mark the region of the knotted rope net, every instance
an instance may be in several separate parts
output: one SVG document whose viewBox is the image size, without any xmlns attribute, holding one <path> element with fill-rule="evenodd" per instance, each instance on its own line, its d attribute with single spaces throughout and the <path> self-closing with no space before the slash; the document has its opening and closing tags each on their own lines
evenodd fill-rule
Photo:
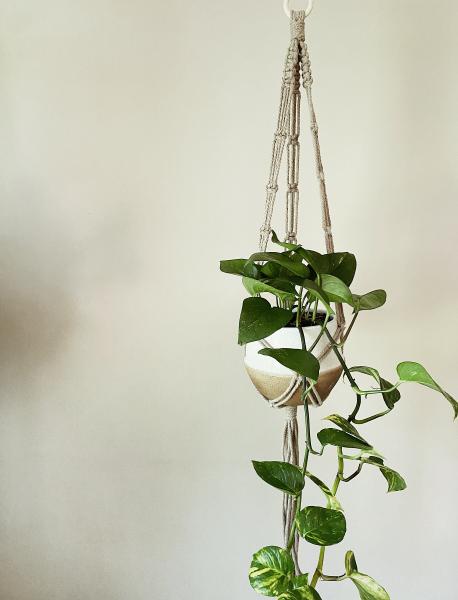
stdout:
<svg viewBox="0 0 458 600">
<path fill-rule="evenodd" d="M 265 251 L 272 232 L 271 224 L 275 202 L 278 190 L 278 180 L 285 147 L 287 148 L 287 179 L 285 225 L 285 241 L 297 244 L 298 213 L 299 205 L 299 171 L 301 116 L 301 84 L 305 90 L 309 119 L 321 205 L 322 225 L 327 253 L 334 253 L 334 244 L 328 197 L 319 139 L 319 131 L 312 96 L 312 86 L 313 82 L 310 59 L 305 38 L 305 11 L 291 11 L 291 39 L 286 59 L 282 82 L 277 127 L 274 138 L 266 199 L 264 221 L 260 231 L 259 247 L 261 252 Z M 286 390 L 277 398 L 270 401 L 272 406 L 285 409 L 286 417 L 283 440 L 283 460 L 296 465 L 299 465 L 299 442 L 297 416 L 297 408 L 286 405 L 302 383 L 301 377 L 295 374 Z M 296 502 L 293 497 L 285 494 L 283 501 L 283 524 L 285 544 L 287 544 L 296 510 Z M 336 330 L 334 335 L 336 339 L 342 339 L 345 331 L 345 320 L 342 304 L 336 304 Z M 298 562 L 298 534 L 296 533 L 292 550 L 297 574 L 301 573 Z M 331 345 L 327 344 L 317 359 L 321 362 L 331 352 Z M 318 406 L 322 404 L 321 399 L 315 391 L 310 396 L 311 403 Z M 265 339 L 262 344 L 269 346 Z"/>
</svg>

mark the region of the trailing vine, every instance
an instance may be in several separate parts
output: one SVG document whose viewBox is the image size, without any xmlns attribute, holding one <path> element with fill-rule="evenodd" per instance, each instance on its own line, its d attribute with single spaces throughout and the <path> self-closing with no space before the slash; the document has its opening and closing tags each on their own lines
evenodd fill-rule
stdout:
<svg viewBox="0 0 458 600">
<path fill-rule="evenodd" d="M 339 582 L 349 579 L 356 587 L 362 600 L 389 600 L 389 594 L 373 578 L 359 571 L 353 552 L 347 551 L 343 560 L 344 574 L 330 575 L 325 572 L 326 548 L 343 542 L 347 528 L 347 522 L 337 495 L 340 485 L 349 483 L 367 468 L 378 469 L 388 484 L 388 492 L 403 491 L 407 484 L 400 474 L 385 463 L 385 459 L 361 433 L 357 427 L 385 416 L 393 411 L 401 398 L 399 387 L 406 383 L 421 384 L 441 394 L 451 405 L 456 419 L 458 415 L 458 403 L 438 384 L 421 364 L 414 362 L 402 362 L 396 366 L 397 380 L 394 384 L 382 377 L 376 368 L 365 366 L 348 366 L 344 357 L 344 348 L 358 318 L 361 313 L 379 308 L 386 303 L 386 292 L 379 289 L 359 296 L 350 289 L 356 272 L 356 260 L 353 254 L 346 252 L 323 254 L 306 249 L 297 244 L 282 243 L 273 232 L 272 241 L 283 248 L 280 252 L 258 252 L 249 258 L 221 261 L 220 267 L 223 272 L 240 276 L 250 296 L 243 301 L 239 324 L 239 344 L 245 344 L 264 339 L 287 325 L 296 324 L 302 348 L 263 348 L 259 353 L 269 356 L 302 377 L 302 401 L 304 412 L 305 443 L 302 466 L 279 461 L 253 461 L 254 470 L 263 481 L 295 499 L 296 513 L 285 547 L 267 546 L 254 553 L 249 572 L 250 585 L 260 594 L 284 600 L 322 600 L 316 586 L 323 581 Z M 325 418 L 331 426 L 321 429 L 312 440 L 308 398 L 319 379 L 320 365 L 312 351 L 324 335 L 343 369 L 344 379 L 355 395 L 355 407 L 348 416 L 333 414 Z M 296 533 L 309 544 L 319 547 L 317 563 L 309 566 L 308 574 L 297 574 L 291 553 Z M 329 448 L 335 448 L 337 469 L 333 484 L 329 486 L 309 470 L 309 455 L 321 456 Z M 340 304 L 352 308 L 353 315 L 346 333 L 341 340 L 334 339 L 329 329 L 329 322 L 335 314 L 332 304 Z M 311 506 L 304 503 L 306 485 L 317 485 L 325 497 L 325 506 Z M 365 416 L 359 415 L 369 395 L 380 395 L 386 410 Z M 320 326 L 319 334 L 311 346 L 307 348 L 303 328 L 303 322 Z M 370 377 L 374 386 L 367 389 L 358 382 L 361 377 Z M 274 299 L 271 304 L 262 294 Z"/>
</svg>

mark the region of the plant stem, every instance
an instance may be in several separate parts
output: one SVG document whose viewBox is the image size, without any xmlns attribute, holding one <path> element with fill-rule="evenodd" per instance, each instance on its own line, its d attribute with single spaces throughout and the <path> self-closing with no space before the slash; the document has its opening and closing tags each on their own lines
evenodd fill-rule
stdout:
<svg viewBox="0 0 458 600">
<path fill-rule="evenodd" d="M 360 409 L 361 405 L 361 396 L 357 394 L 356 397 L 357 398 L 355 407 L 351 414 L 349 415 L 348 420 L 350 423 L 355 420 L 356 417 Z"/>
<path fill-rule="evenodd" d="M 347 575 L 345 574 L 338 576 L 332 576 L 324 575 L 322 572 L 320 575 L 320 578 L 324 581 L 332 582 L 341 581 L 345 580 L 347 577 Z"/>
<path fill-rule="evenodd" d="M 386 415 L 391 412 L 392 408 L 390 408 L 385 411 L 376 414 L 366 418 L 362 419 L 353 419 L 354 423 L 357 424 L 361 425 L 370 422 Z"/>
<path fill-rule="evenodd" d="M 344 469 L 344 460 L 342 454 L 342 448 L 338 447 L 337 451 L 338 459 L 338 469 L 334 483 L 332 489 L 332 493 L 335 497 L 341 481 L 343 477 Z M 326 547 L 322 545 L 320 552 L 317 565 L 310 585 L 314 588 L 316 585 L 321 575 L 323 567 Z"/>
<path fill-rule="evenodd" d="M 351 475 L 345 478 L 346 477 L 342 477 L 341 480 L 341 481 L 345 482 L 349 482 L 353 480 L 355 478 L 361 473 L 363 465 L 363 463 L 360 463 L 356 471 Z"/>
<path fill-rule="evenodd" d="M 336 356 L 353 388 L 357 388 L 356 382 L 347 366 L 343 357 L 337 347 L 337 344 L 332 336 L 326 327 L 324 331 L 327 336 L 333 350 Z"/>
<path fill-rule="evenodd" d="M 314 573 L 310 586 L 313 588 L 315 588 L 323 568 L 324 561 L 326 548 L 325 546 L 321 546 L 317 566 Z"/>
<path fill-rule="evenodd" d="M 351 322 L 346 332 L 342 343 L 345 344 L 354 325 L 359 314 L 359 312 L 356 312 L 353 317 Z"/>
</svg>

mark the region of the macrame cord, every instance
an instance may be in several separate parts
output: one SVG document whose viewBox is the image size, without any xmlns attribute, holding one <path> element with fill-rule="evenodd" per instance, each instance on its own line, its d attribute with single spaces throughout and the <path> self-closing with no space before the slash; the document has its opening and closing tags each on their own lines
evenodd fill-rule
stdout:
<svg viewBox="0 0 458 600">
<path fill-rule="evenodd" d="M 276 132 L 274 138 L 266 199 L 264 223 L 260 231 L 259 247 L 261 252 L 265 252 L 272 231 L 271 224 L 274 206 L 278 190 L 278 178 L 285 147 L 287 145 L 287 179 L 285 229 L 285 242 L 297 243 L 299 195 L 299 176 L 301 97 L 301 79 L 305 92 L 310 122 L 310 127 L 321 202 L 322 226 L 324 232 L 326 252 L 330 253 L 334 252 L 334 246 L 328 197 L 320 146 L 317 120 L 312 97 L 312 78 L 310 60 L 305 39 L 305 11 L 291 11 L 291 40 L 285 64 Z M 286 406 L 302 383 L 301 378 L 297 374 L 291 378 L 289 386 L 280 396 L 270 401 L 271 406 L 278 408 L 285 408 L 286 418 L 283 440 L 283 460 L 294 464 L 299 465 L 299 445 L 297 415 L 297 407 Z M 285 543 L 287 545 L 290 530 L 295 517 L 296 503 L 293 497 L 285 494 L 283 501 L 283 524 Z M 336 303 L 336 324 L 335 339 L 342 340 L 345 329 L 345 320 L 342 305 Z M 298 536 L 296 533 L 293 545 L 292 554 L 297 574 L 300 574 L 298 559 Z M 323 401 L 314 390 L 309 397 L 313 405 L 320 406 Z M 332 351 L 329 343 L 317 358 L 320 362 Z M 262 340 L 264 346 L 271 347 L 267 340 Z"/>
</svg>

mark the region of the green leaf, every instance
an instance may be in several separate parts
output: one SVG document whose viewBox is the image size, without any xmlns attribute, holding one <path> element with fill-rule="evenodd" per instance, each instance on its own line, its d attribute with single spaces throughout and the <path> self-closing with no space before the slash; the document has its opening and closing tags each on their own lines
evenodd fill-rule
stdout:
<svg viewBox="0 0 458 600">
<path fill-rule="evenodd" d="M 255 471 L 261 479 L 270 485 L 290 495 L 297 496 L 303 489 L 305 482 L 301 469 L 297 466 L 286 462 L 275 461 L 265 462 L 252 461 Z"/>
<path fill-rule="evenodd" d="M 382 378 L 377 370 L 371 367 L 361 366 L 357 366 L 349 369 L 351 373 L 352 372 L 357 372 L 368 375 L 374 378 L 378 385 L 381 390 L 389 390 L 391 391 L 383 391 L 382 396 L 385 403 L 388 408 L 393 409 L 395 404 L 395 403 L 399 401 L 401 397 L 400 392 L 396 389 L 392 390 L 394 386 L 388 381 Z"/>
<path fill-rule="evenodd" d="M 309 294 L 319 300 L 325 308 L 327 313 L 331 315 L 335 314 L 329 303 L 330 301 L 323 289 L 319 286 L 312 280 L 305 280 L 300 284 L 303 288 L 308 290 Z"/>
<path fill-rule="evenodd" d="M 269 336 L 286 325 L 293 317 L 292 311 L 287 310 L 271 306 L 267 300 L 259 297 L 251 297 L 244 300 L 242 307 L 239 323 L 239 330 L 238 343 L 242 345 L 250 342 L 257 341 Z"/>
<path fill-rule="evenodd" d="M 384 290 L 378 289 L 380 290 L 375 290 L 363 295 L 359 295 L 353 294 L 353 300 L 354 306 L 356 311 L 373 310 L 378 308 L 382 306 L 386 303 L 387 295 Z"/>
<path fill-rule="evenodd" d="M 337 544 L 344 538 L 346 531 L 346 521 L 342 512 L 336 510 L 314 506 L 308 506 L 300 511 L 296 518 L 296 524 L 300 535 L 310 543 L 315 545 L 326 546 Z"/>
<path fill-rule="evenodd" d="M 296 248 L 295 253 L 299 255 L 302 259 L 306 261 L 315 272 L 315 273 L 320 274 L 326 272 L 328 268 L 328 260 L 326 256 L 312 250 L 308 250 L 301 247 L 297 249 Z"/>
<path fill-rule="evenodd" d="M 230 274 L 255 278 L 259 277 L 259 270 L 255 264 L 249 262 L 247 259 L 232 259 L 228 260 L 224 260 L 220 261 L 220 270 L 225 273 Z"/>
<path fill-rule="evenodd" d="M 400 474 L 391 468 L 386 466 L 381 458 L 373 456 L 369 456 L 361 460 L 362 463 L 372 465 L 377 467 L 386 480 L 388 484 L 387 492 L 390 493 L 390 492 L 403 491 L 407 486 L 406 482 Z"/>
<path fill-rule="evenodd" d="M 343 253 L 336 253 L 328 254 L 329 264 L 328 269 L 326 272 L 336 277 L 342 281 L 349 287 L 353 281 L 355 275 L 357 264 L 355 255 L 344 251 Z"/>
<path fill-rule="evenodd" d="M 379 585 L 376 581 L 367 575 L 355 571 L 350 576 L 350 578 L 358 589 L 361 600 L 391 600 L 385 589 Z"/>
<path fill-rule="evenodd" d="M 278 600 L 321 600 L 321 597 L 315 589 L 307 585 L 297 589 L 289 591 L 279 596 Z"/>
<path fill-rule="evenodd" d="M 406 382 L 414 382 L 428 387 L 442 394 L 448 401 L 451 405 L 454 411 L 454 418 L 458 418 L 458 403 L 449 393 L 442 389 L 421 364 L 413 362 L 403 362 L 398 365 L 397 370 L 398 375 L 401 381 Z"/>
<path fill-rule="evenodd" d="M 355 557 L 353 551 L 352 552 L 351 550 L 346 553 L 345 558 L 345 564 L 346 572 L 347 576 L 349 576 L 354 572 L 358 570 L 358 569 Z"/>
<path fill-rule="evenodd" d="M 247 291 L 253 296 L 263 293 L 270 293 L 274 295 L 283 300 L 294 301 L 296 297 L 294 293 L 284 291 L 276 288 L 268 284 L 249 277 L 244 276 L 242 280 L 244 286 Z"/>
<path fill-rule="evenodd" d="M 317 486 L 318 486 L 327 498 L 329 505 L 328 503 L 329 508 L 336 510 L 342 511 L 342 507 L 339 501 L 326 484 L 317 477 L 310 472 L 306 471 L 305 476 Z"/>
<path fill-rule="evenodd" d="M 406 490 L 407 485 L 405 481 L 401 475 L 392 469 L 388 467 L 384 466 L 380 466 L 379 469 L 382 474 L 388 483 L 388 493 L 393 492 Z"/>
<path fill-rule="evenodd" d="M 352 293 L 346 284 L 335 276 L 327 274 L 323 274 L 321 277 L 321 286 L 324 291 L 332 302 L 345 303 L 354 306 Z"/>
<path fill-rule="evenodd" d="M 327 428 L 320 431 L 317 435 L 320 442 L 323 446 L 327 445 L 331 445 L 339 447 L 352 448 L 364 450 L 372 450 L 372 446 L 363 439 L 358 436 L 342 431 L 330 428 Z"/>
<path fill-rule="evenodd" d="M 363 439 L 356 428 L 345 418 L 337 414 L 333 414 L 324 418 L 324 420 L 329 420 L 340 428 L 344 431 L 361 439 Z"/>
<path fill-rule="evenodd" d="M 276 597 L 287 591 L 290 578 L 294 576 L 295 568 L 290 553 L 282 548 L 274 546 L 268 546 L 263 548 L 253 555 L 249 575 L 249 580 L 252 587 L 259 593 L 267 596 Z"/>
<path fill-rule="evenodd" d="M 297 576 L 296 576 L 290 581 L 289 588 L 291 590 L 299 589 L 303 587 L 308 586 L 308 578 L 309 580 L 308 573 Z"/>
<path fill-rule="evenodd" d="M 283 242 L 279 239 L 275 231 L 272 231 L 272 236 L 271 238 L 272 242 L 288 250 L 296 250 L 301 247 L 299 246 L 301 245 L 284 242 Z"/>
<path fill-rule="evenodd" d="M 258 352 L 260 354 L 272 357 L 281 364 L 295 372 L 307 378 L 314 383 L 318 381 L 320 364 L 316 357 L 311 353 L 305 350 L 286 348 L 274 349 L 268 348 L 264 348 Z"/>
<path fill-rule="evenodd" d="M 266 252 L 260 252 L 252 255 L 248 260 L 252 262 L 275 262 L 295 275 L 305 278 L 309 277 L 309 270 L 303 263 L 292 260 L 286 253 Z"/>
</svg>

